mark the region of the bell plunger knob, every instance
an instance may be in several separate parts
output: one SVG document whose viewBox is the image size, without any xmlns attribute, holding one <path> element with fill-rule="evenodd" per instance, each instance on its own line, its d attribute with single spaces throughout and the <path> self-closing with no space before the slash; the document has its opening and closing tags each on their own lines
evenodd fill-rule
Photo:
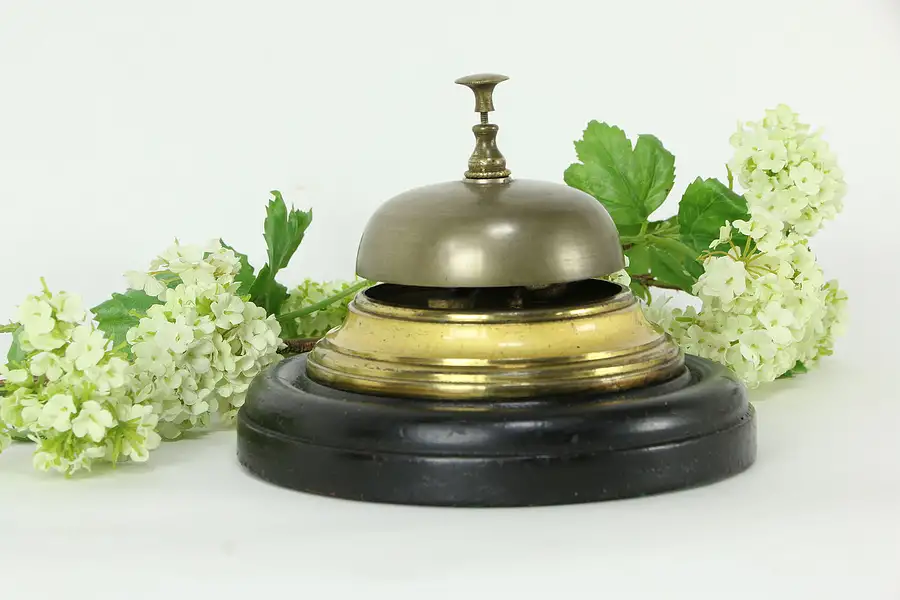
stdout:
<svg viewBox="0 0 900 600">
<path fill-rule="evenodd" d="M 510 176 L 510 172 L 506 167 L 506 160 L 497 147 L 496 140 L 499 127 L 488 122 L 488 113 L 494 110 L 492 95 L 497 84 L 507 80 L 507 76 L 496 74 L 476 74 L 457 79 L 455 83 L 469 87 L 475 95 L 475 112 L 480 113 L 481 117 L 480 123 L 472 127 L 476 142 L 476 146 L 468 162 L 468 170 L 464 173 L 467 179 L 483 180 L 502 179 Z"/>
</svg>

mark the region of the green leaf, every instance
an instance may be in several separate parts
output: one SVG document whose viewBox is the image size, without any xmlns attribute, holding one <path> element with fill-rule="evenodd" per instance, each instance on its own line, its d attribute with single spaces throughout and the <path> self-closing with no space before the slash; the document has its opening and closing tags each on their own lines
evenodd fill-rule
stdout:
<svg viewBox="0 0 900 600">
<path fill-rule="evenodd" d="M 692 261 L 697 263 L 697 267 L 691 266 L 691 269 L 696 272 L 698 277 L 703 271 L 702 265 L 697 262 L 698 255 L 697 251 L 678 240 L 672 238 L 654 235 L 647 235 L 646 242 L 652 246 L 656 246 L 665 250 L 672 255 L 688 261 Z"/>
<path fill-rule="evenodd" d="M 643 204 L 648 217 L 664 202 L 673 186 L 675 177 L 674 156 L 664 148 L 659 139 L 651 135 L 644 134 L 639 136 L 634 151 L 634 157 L 636 173 L 636 183 L 639 187 L 639 193 L 643 198 Z"/>
<path fill-rule="evenodd" d="M 620 224 L 616 223 L 616 228 L 620 237 L 620 241 L 624 244 L 632 241 L 640 236 L 642 232 L 642 224 Z"/>
<path fill-rule="evenodd" d="M 91 309 L 97 320 L 99 327 L 113 343 L 113 347 L 119 346 L 126 341 L 126 332 L 139 323 L 139 315 L 144 315 L 150 307 L 161 302 L 158 298 L 151 296 L 140 290 L 131 290 L 123 294 L 113 293 L 111 298 Z"/>
<path fill-rule="evenodd" d="M 12 341 L 7 354 L 7 363 L 14 365 L 22 364 L 27 357 L 27 353 L 21 348 L 20 338 L 22 331 L 22 327 L 20 326 L 12 332 Z"/>
<path fill-rule="evenodd" d="M 155 274 L 154 277 L 156 280 L 162 283 L 168 288 L 172 289 L 176 288 L 179 284 L 183 283 L 180 277 L 170 271 L 164 271 Z"/>
<path fill-rule="evenodd" d="M 658 282 L 690 293 L 694 284 L 703 272 L 703 266 L 697 259 L 697 252 L 676 239 L 655 235 L 649 233 L 625 252 L 629 259 L 628 273 L 633 277 L 641 275 L 650 275 Z"/>
<path fill-rule="evenodd" d="M 697 178 L 686 190 L 679 204 L 678 220 L 680 228 L 680 235 L 683 242 L 694 249 L 699 253 L 707 250 L 712 242 L 719 237 L 719 229 L 726 221 L 744 220 L 749 219 L 747 204 L 744 198 L 733 191 L 716 179 L 705 179 Z M 736 245 L 743 246 L 747 238 L 735 230 L 732 237 Z"/>
<path fill-rule="evenodd" d="M 702 265 L 692 258 L 676 254 L 665 248 L 651 243 L 648 247 L 650 262 L 650 274 L 661 283 L 675 286 L 684 291 L 690 293 L 699 276 L 703 272 Z"/>
<path fill-rule="evenodd" d="M 253 302 L 266 310 L 268 314 L 278 314 L 282 304 L 288 295 L 287 288 L 274 279 L 278 271 L 287 266 L 302 240 L 305 232 L 312 220 L 312 211 L 288 210 L 280 192 L 272 191 L 274 197 L 267 206 L 267 214 L 264 224 L 264 234 L 267 244 L 268 263 L 261 269 L 249 289 L 249 293 Z"/>
<path fill-rule="evenodd" d="M 646 222 L 651 213 L 663 203 L 674 183 L 674 156 L 665 149 L 657 138 L 649 135 L 640 135 L 634 149 L 621 129 L 591 120 L 583 135 L 583 139 L 575 142 L 576 153 L 581 163 L 572 164 L 565 172 L 564 179 L 566 183 L 595 197 L 604 205 L 621 231 Z"/>
<path fill-rule="evenodd" d="M 239 252 L 222 240 L 219 240 L 223 247 L 232 250 L 239 260 L 240 265 L 240 269 L 234 280 L 240 284 L 237 293 L 238 296 L 243 296 L 249 294 L 252 286 L 256 279 L 254 268 L 250 264 L 247 255 Z"/>
<path fill-rule="evenodd" d="M 623 253 L 628 257 L 628 266 L 625 271 L 631 275 L 649 274 L 650 270 L 650 264 L 649 249 L 646 243 L 637 243 Z"/>
<path fill-rule="evenodd" d="M 268 314 L 278 314 L 273 310 L 280 310 L 281 306 L 288 295 L 288 291 L 286 287 L 275 280 L 268 263 L 260 271 L 250 290 L 251 301 L 258 306 L 265 308 Z"/>
<path fill-rule="evenodd" d="M 312 220 L 312 210 L 306 212 L 292 209 L 288 212 L 287 208 L 280 192 L 276 190 L 271 192 L 275 198 L 268 203 L 267 214 L 264 224 L 264 236 L 267 242 L 268 262 L 274 276 L 281 269 L 286 267 L 302 240 L 305 232 Z"/>
<path fill-rule="evenodd" d="M 797 375 L 808 373 L 808 369 L 804 363 L 798 360 L 791 369 L 782 374 L 779 378 L 791 378 Z"/>
<path fill-rule="evenodd" d="M 637 297 L 649 303 L 651 299 L 650 292 L 648 288 L 638 281 L 633 279 L 630 283 L 630 288 L 633 294 Z"/>
</svg>

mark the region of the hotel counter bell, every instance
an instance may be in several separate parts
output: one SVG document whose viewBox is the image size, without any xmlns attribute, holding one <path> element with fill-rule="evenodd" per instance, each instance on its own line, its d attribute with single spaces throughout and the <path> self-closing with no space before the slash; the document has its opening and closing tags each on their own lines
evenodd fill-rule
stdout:
<svg viewBox="0 0 900 600">
<path fill-rule="evenodd" d="M 359 244 L 357 274 L 380 283 L 356 295 L 344 324 L 328 333 L 309 353 L 285 359 L 253 381 L 238 421 L 238 457 L 247 470 L 277 485 L 328 496 L 374 502 L 460 506 L 550 505 L 615 499 L 669 491 L 717 481 L 747 469 L 755 458 L 755 419 L 743 388 L 721 365 L 685 354 L 647 321 L 629 289 L 601 279 L 625 267 L 616 227 L 601 203 L 581 191 L 560 184 L 513 178 L 496 143 L 498 126 L 489 122 L 494 88 L 505 76 L 481 73 L 456 80 L 474 91 L 480 122 L 473 127 L 476 144 L 463 179 L 412 189 L 384 203 L 369 221 Z"/>
</svg>

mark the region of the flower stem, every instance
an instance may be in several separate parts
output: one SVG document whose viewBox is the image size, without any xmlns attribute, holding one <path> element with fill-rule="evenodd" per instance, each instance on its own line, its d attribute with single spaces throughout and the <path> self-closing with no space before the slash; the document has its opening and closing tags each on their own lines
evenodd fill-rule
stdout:
<svg viewBox="0 0 900 600">
<path fill-rule="evenodd" d="M 19 326 L 17 323 L 12 323 L 0 326 L 0 333 L 14 333 Z"/>
<path fill-rule="evenodd" d="M 374 282 L 367 280 L 363 280 L 344 290 L 307 307 L 279 315 L 275 318 L 281 322 L 289 321 L 292 319 L 303 317 L 323 309 L 336 302 L 356 293 L 362 289 L 371 286 Z"/>
<path fill-rule="evenodd" d="M 683 291 L 680 287 L 664 283 L 659 281 L 649 274 L 644 274 L 640 275 L 633 275 L 632 278 L 636 280 L 646 287 L 655 287 L 659 288 Z"/>
</svg>

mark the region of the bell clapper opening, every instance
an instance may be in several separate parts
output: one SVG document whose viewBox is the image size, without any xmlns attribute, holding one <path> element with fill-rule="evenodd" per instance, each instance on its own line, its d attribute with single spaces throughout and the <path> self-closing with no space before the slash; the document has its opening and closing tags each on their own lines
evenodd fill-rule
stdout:
<svg viewBox="0 0 900 600">
<path fill-rule="evenodd" d="M 499 311 L 562 308 L 598 304 L 619 295 L 626 291 L 622 286 L 605 280 L 590 279 L 573 282 L 540 286 L 523 286 L 464 288 L 439 288 L 386 284 L 379 284 L 362 292 L 370 300 L 387 305 L 405 308 L 464 311 Z"/>
</svg>

